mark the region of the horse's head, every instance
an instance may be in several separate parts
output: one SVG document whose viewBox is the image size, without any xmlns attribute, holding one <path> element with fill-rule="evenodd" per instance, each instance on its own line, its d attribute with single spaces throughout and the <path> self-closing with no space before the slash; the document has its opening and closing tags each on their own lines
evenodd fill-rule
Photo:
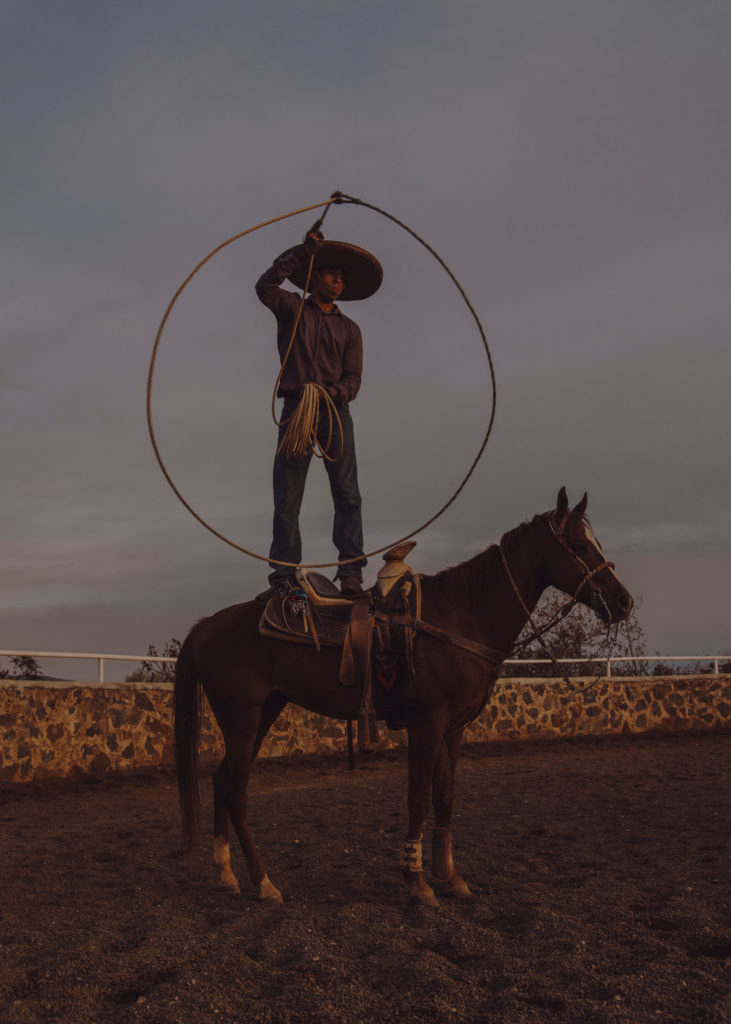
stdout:
<svg viewBox="0 0 731 1024">
<path fill-rule="evenodd" d="M 614 563 L 607 561 L 586 517 L 587 493 L 572 510 L 563 486 L 558 495 L 556 509 L 544 517 L 551 532 L 545 563 L 551 585 L 582 602 L 607 624 L 622 621 L 630 616 L 634 600 L 614 572 Z"/>
</svg>

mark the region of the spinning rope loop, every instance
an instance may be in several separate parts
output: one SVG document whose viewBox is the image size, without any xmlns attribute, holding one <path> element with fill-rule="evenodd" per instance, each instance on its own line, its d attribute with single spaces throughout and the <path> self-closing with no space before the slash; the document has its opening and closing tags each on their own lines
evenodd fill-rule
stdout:
<svg viewBox="0 0 731 1024">
<path fill-rule="evenodd" d="M 494 424 L 496 408 L 496 381 L 492 358 L 485 332 L 475 310 L 458 280 L 444 261 L 428 243 L 404 223 L 383 209 L 341 192 L 334 192 L 328 200 L 310 205 L 270 219 L 236 234 L 216 247 L 198 263 L 176 291 L 165 312 L 155 337 L 147 381 L 146 406 L 148 430 L 153 449 L 162 473 L 179 501 L 201 525 L 226 544 L 249 556 L 274 565 L 290 568 L 325 568 L 338 567 L 364 558 L 371 558 L 419 534 L 439 518 L 453 503 L 467 484 L 485 450 Z M 474 319 L 483 344 L 491 375 L 491 412 L 489 422 L 480 446 L 464 478 L 451 496 L 436 513 L 415 529 L 395 540 L 364 555 L 345 560 L 310 564 L 281 561 L 254 552 L 235 542 L 217 530 L 195 511 L 176 486 L 164 462 L 156 439 L 152 422 L 152 387 L 157 355 L 163 332 L 173 308 L 184 290 L 204 265 L 223 249 L 239 239 L 260 229 L 302 213 L 325 207 L 320 225 L 331 205 L 347 204 L 360 205 L 387 218 L 407 232 L 433 256 L 451 279 Z M 300 402 L 306 401 L 302 416 L 307 443 L 311 443 L 313 431 L 316 436 L 320 399 L 323 395 L 330 399 L 321 387 L 309 384 Z M 333 414 L 338 417 L 331 399 L 326 405 L 329 417 L 329 440 L 320 449 L 323 457 L 330 458 L 327 454 L 333 431 Z M 288 348 L 282 366 L 291 348 L 307 289 L 306 285 Z M 280 369 L 272 400 L 272 412 L 275 422 L 274 401 L 282 370 Z M 314 260 L 311 256 L 307 279 L 308 285 Z M 302 432 L 298 432 L 299 441 L 292 441 L 295 445 L 301 442 Z"/>
</svg>

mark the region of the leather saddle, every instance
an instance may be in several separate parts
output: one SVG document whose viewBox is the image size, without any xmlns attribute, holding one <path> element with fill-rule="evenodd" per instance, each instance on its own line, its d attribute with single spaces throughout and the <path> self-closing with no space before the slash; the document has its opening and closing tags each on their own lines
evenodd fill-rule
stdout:
<svg viewBox="0 0 731 1024">
<path fill-rule="evenodd" d="M 411 657 L 413 631 L 406 626 L 389 624 L 389 611 L 421 618 L 421 600 L 419 578 L 403 560 L 416 544 L 410 540 L 389 550 L 384 556 L 384 565 L 379 571 L 375 587 L 354 598 L 344 597 L 332 582 L 317 572 L 296 570 L 297 590 L 283 594 L 276 594 L 267 601 L 259 622 L 259 634 L 283 641 L 311 645 L 319 651 L 322 646 L 340 648 L 342 652 L 338 679 L 345 686 L 361 686 L 363 697 L 358 723 L 358 741 L 360 750 L 370 750 L 377 741 L 376 713 L 372 689 L 374 669 L 377 681 L 388 696 L 393 687 L 399 665 L 405 664 L 409 682 L 414 678 Z M 392 727 L 401 727 L 398 717 L 386 712 L 387 723 Z"/>
<path fill-rule="evenodd" d="M 353 600 L 343 597 L 333 583 L 319 573 L 296 570 L 297 589 L 281 594 L 275 594 L 267 602 L 260 618 L 259 632 L 263 635 L 290 642 L 312 644 L 318 650 L 323 646 L 343 647 L 353 608 Z"/>
</svg>

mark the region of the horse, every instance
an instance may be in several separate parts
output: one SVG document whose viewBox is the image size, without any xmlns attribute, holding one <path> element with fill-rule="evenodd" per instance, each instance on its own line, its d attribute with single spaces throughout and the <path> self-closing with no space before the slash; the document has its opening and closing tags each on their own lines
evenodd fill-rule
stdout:
<svg viewBox="0 0 731 1024">
<path fill-rule="evenodd" d="M 406 725 L 408 741 L 408 826 L 401 862 L 402 876 L 412 899 L 426 905 L 439 905 L 434 890 L 425 879 L 422 862 L 422 828 L 432 802 L 434 811 L 431 872 L 446 896 L 471 897 L 470 887 L 455 869 L 450 824 L 453 810 L 455 766 L 465 727 L 479 715 L 490 697 L 503 660 L 507 657 L 545 589 L 550 585 L 590 608 L 607 625 L 627 619 L 634 601 L 607 561 L 585 515 L 587 495 L 571 510 L 564 487 L 560 489 L 556 507 L 509 531 L 495 544 L 464 563 L 421 578 L 423 630 L 415 630 L 413 648 L 414 682 L 403 690 L 399 719 Z M 197 623 L 185 639 L 176 662 L 174 708 L 177 777 L 185 840 L 190 851 L 198 821 L 198 741 L 204 692 L 225 741 L 225 755 L 214 774 L 214 860 L 224 887 L 241 892 L 230 863 L 229 824 L 233 824 L 258 899 L 281 903 L 283 899 L 261 862 L 247 824 L 247 787 L 253 762 L 266 735 L 287 702 L 317 714 L 346 721 L 358 717 L 361 693 L 338 682 L 340 649 L 323 647 L 320 651 L 259 635 L 260 600 L 230 606 Z"/>
</svg>

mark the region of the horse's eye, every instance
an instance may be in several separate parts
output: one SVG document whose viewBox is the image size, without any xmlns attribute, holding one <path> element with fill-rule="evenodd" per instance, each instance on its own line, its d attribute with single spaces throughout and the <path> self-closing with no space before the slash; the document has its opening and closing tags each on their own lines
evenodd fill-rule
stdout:
<svg viewBox="0 0 731 1024">
<path fill-rule="evenodd" d="M 588 550 L 587 546 L 582 543 L 577 543 L 574 548 L 576 554 L 583 558 L 587 554 Z"/>
</svg>

